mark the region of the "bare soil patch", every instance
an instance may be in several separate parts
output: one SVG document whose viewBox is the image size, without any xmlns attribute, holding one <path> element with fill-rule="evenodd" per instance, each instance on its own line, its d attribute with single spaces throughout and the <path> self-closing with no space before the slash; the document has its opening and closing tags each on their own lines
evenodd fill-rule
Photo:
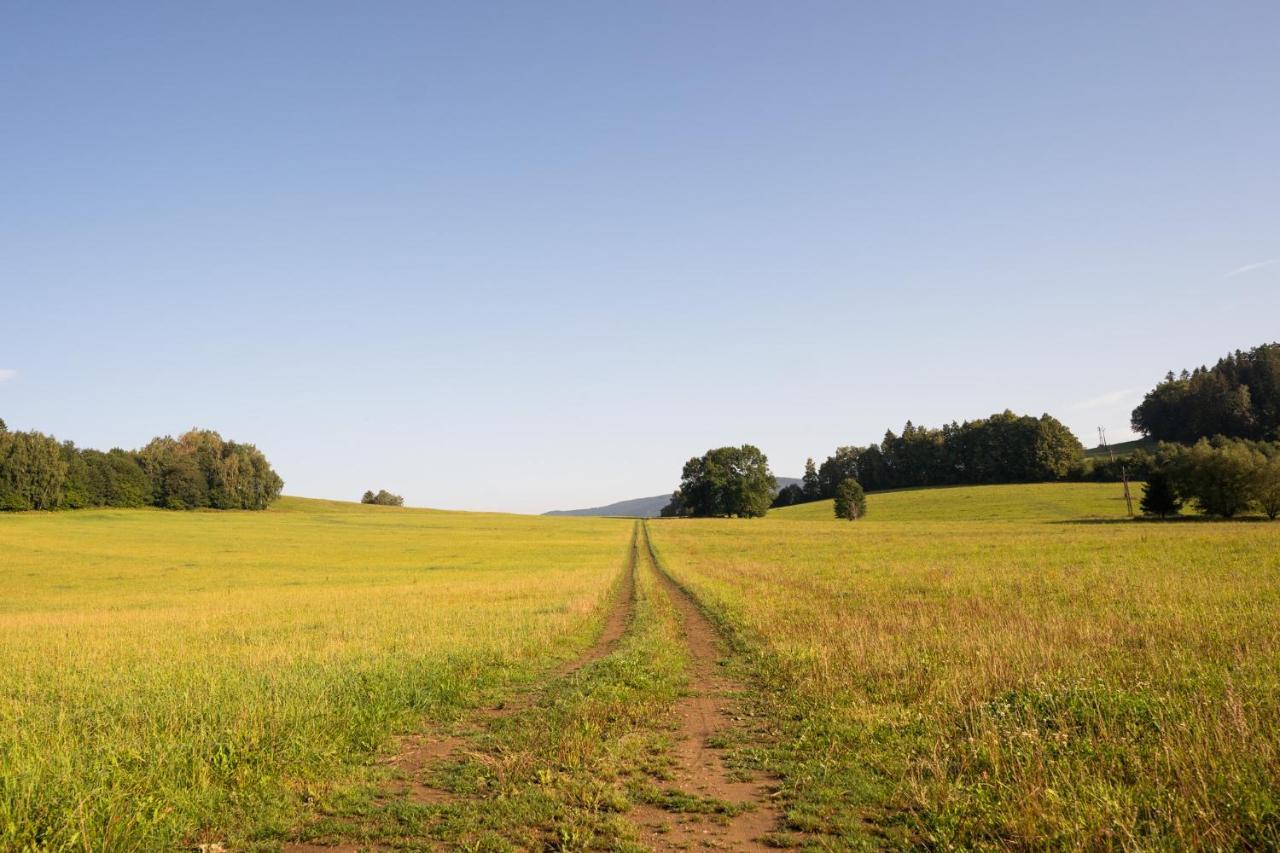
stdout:
<svg viewBox="0 0 1280 853">
<path fill-rule="evenodd" d="M 727 676 L 718 663 L 722 657 L 719 634 L 691 597 L 657 566 L 645 529 L 641 535 L 639 560 L 655 573 L 681 618 L 690 654 L 690 694 L 679 701 L 675 710 L 678 726 L 673 782 L 660 786 L 676 805 L 692 794 L 694 802 L 718 801 L 730 805 L 728 812 L 682 811 L 649 804 L 635 806 L 630 813 L 647 845 L 659 850 L 705 848 L 746 851 L 771 849 L 766 837 L 782 828 L 782 812 L 776 801 L 773 780 L 747 777 L 725 766 L 723 751 L 710 745 L 717 734 L 728 731 L 734 724 L 726 708 L 742 687 Z"/>
</svg>

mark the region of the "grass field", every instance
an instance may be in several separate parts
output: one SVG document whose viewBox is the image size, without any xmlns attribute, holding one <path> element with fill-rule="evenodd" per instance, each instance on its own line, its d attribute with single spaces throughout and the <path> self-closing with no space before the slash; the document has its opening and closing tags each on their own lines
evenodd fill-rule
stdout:
<svg viewBox="0 0 1280 853">
<path fill-rule="evenodd" d="M 839 846 L 970 846 L 1276 847 L 1280 833 L 1280 523 L 1127 523 L 1114 485 L 1066 484 L 902 491 L 869 495 L 868 518 L 855 523 L 830 520 L 830 502 L 779 510 L 758 521 L 668 520 L 649 524 L 666 567 L 703 600 L 738 641 L 739 664 L 760 684 L 760 709 L 776 726 L 768 760 L 782 777 L 793 823 Z"/>
<path fill-rule="evenodd" d="M 771 842 L 824 849 L 883 847 L 1277 847 L 1280 825 L 1280 522 L 1128 522 L 1115 484 L 1058 484 L 910 490 L 869 495 L 869 517 L 856 523 L 833 521 L 829 502 L 787 508 L 756 520 L 614 520 L 449 513 L 287 499 L 266 513 L 111 510 L 0 516 L 0 849 L 151 850 L 218 841 L 230 850 L 277 850 L 289 843 L 428 849 L 643 849 L 731 839 L 733 828 L 775 813 Z M 694 595 L 732 644 L 722 650 L 694 642 L 687 602 L 645 555 L 646 528 L 663 570 Z M 719 776 L 694 784 L 705 757 L 679 744 L 693 738 L 726 748 Z M 723 795 L 764 772 L 773 778 L 780 796 Z"/>
<path fill-rule="evenodd" d="M 585 646 L 599 625 L 602 601 L 621 573 L 632 526 L 626 522 L 437 512 L 286 499 L 265 513 L 175 513 L 145 510 L 104 510 L 0 516 L 0 849 L 167 849 L 208 838 L 240 847 L 252 840 L 288 835 L 302 805 L 325 794 L 332 780 L 349 781 L 394 732 L 454 717 L 489 690 L 528 679 Z"/>
</svg>

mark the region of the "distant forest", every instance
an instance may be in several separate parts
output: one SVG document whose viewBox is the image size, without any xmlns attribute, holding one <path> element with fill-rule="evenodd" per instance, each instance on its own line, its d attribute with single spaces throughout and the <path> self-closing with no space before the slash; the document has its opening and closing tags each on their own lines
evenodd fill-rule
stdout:
<svg viewBox="0 0 1280 853">
<path fill-rule="evenodd" d="M 0 511 L 153 506 L 171 509 L 264 509 L 280 495 L 284 483 L 261 452 L 252 445 L 225 440 L 215 431 L 194 429 L 176 438 L 158 437 L 136 451 L 83 449 L 38 432 L 10 432 L 0 419 Z"/>
<path fill-rule="evenodd" d="M 789 486 L 778 493 L 772 506 L 784 506 L 833 497 L 842 481 L 854 479 L 868 491 L 907 487 L 1073 480 L 1119 480 L 1124 465 L 1130 478 L 1152 480 L 1169 496 L 1152 504 L 1158 516 L 1174 511 L 1184 497 L 1209 514 L 1229 517 L 1257 505 L 1273 519 L 1280 510 L 1280 498 L 1276 498 L 1280 443 L 1280 344 L 1273 343 L 1226 355 L 1213 366 L 1167 375 L 1132 413 L 1132 426 L 1154 444 L 1155 454 L 1141 447 L 1116 459 L 1085 457 L 1079 441 L 1055 417 L 1018 416 L 1009 411 L 985 419 L 932 429 L 906 424 L 900 436 L 888 431 L 880 445 L 840 447 L 819 466 L 808 460 L 802 484 Z"/>
<path fill-rule="evenodd" d="M 802 486 L 789 486 L 778 493 L 774 507 L 834 497 L 841 482 L 852 478 L 867 491 L 926 486 L 1038 482 L 1057 480 L 1110 478 L 1107 466 L 1085 458 L 1083 446 L 1064 424 L 1047 414 L 1041 416 L 1017 415 L 1008 410 L 986 418 L 930 428 L 907 422 L 900 435 L 888 430 L 880 444 L 840 447 L 819 466 L 808 460 Z"/>
<path fill-rule="evenodd" d="M 1171 370 L 1132 413 L 1132 429 L 1153 439 L 1188 444 L 1215 436 L 1262 441 L 1280 441 L 1280 344 L 1272 343 L 1259 346 L 1246 352 L 1237 351 L 1222 358 L 1212 368 L 1203 366 L 1175 375 Z"/>
</svg>

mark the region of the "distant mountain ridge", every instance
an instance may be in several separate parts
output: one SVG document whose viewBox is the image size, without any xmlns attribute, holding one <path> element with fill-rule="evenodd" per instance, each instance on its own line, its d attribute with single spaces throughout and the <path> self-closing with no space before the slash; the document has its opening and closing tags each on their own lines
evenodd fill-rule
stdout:
<svg viewBox="0 0 1280 853">
<path fill-rule="evenodd" d="M 580 509 L 550 511 L 543 514 L 549 516 L 610 516 L 652 518 L 658 517 L 663 507 L 669 502 L 671 495 L 667 493 L 662 495 L 624 500 L 602 506 Z M 792 484 L 801 484 L 801 480 L 797 478 L 776 477 L 779 489 Z"/>
</svg>

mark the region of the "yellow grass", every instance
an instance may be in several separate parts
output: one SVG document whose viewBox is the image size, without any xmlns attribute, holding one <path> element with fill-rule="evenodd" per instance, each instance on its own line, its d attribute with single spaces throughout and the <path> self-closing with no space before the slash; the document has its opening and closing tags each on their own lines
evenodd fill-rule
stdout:
<svg viewBox="0 0 1280 853">
<path fill-rule="evenodd" d="M 107 510 L 0 516 L 0 848 L 157 849 L 195 840 L 271 837 L 288 829 L 300 803 L 364 762 L 395 731 L 428 719 L 446 718 L 496 684 L 526 677 L 585 646 L 597 625 L 602 599 L 620 574 L 632 525 L 624 521 L 450 513 L 285 499 L 267 513 L 173 513 L 149 510 Z"/>
<path fill-rule="evenodd" d="M 903 845 L 1276 846 L 1280 835 L 1280 523 L 1171 523 L 1072 521 L 1071 516 L 1117 516 L 1113 486 L 1055 485 L 929 490 L 869 495 L 869 518 L 855 523 L 828 520 L 794 523 L 813 509 L 801 507 L 758 520 L 657 521 L 649 525 L 666 566 L 733 629 L 781 736 L 771 760 L 784 777 L 795 824 L 849 843 Z"/>
</svg>

